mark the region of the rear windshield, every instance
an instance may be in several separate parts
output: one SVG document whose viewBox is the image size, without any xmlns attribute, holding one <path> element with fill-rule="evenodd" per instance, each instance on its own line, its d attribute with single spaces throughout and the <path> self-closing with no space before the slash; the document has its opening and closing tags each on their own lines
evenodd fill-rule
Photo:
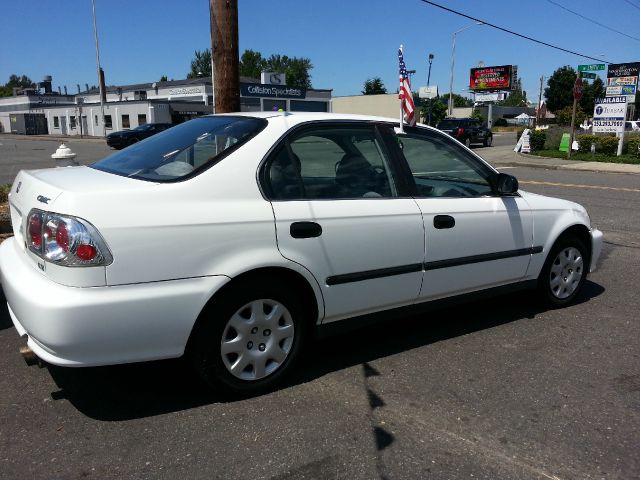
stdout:
<svg viewBox="0 0 640 480">
<path fill-rule="evenodd" d="M 174 181 L 206 168 L 234 149 L 243 144 L 266 126 L 266 120 L 250 117 L 213 116 L 197 118 L 166 130 L 150 137 L 91 165 L 92 168 L 128 177 L 152 181 Z"/>
<path fill-rule="evenodd" d="M 465 121 L 457 120 L 443 120 L 438 124 L 437 128 L 440 129 L 454 128 L 459 126 L 463 124 L 464 122 Z"/>
</svg>

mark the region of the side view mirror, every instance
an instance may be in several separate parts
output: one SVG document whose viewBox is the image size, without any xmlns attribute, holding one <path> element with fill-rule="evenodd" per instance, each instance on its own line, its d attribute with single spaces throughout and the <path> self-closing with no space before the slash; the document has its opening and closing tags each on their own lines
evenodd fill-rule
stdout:
<svg viewBox="0 0 640 480">
<path fill-rule="evenodd" d="M 503 173 L 499 173 L 497 177 L 496 185 L 498 193 L 506 195 L 513 194 L 517 193 L 519 187 L 518 180 L 514 176 L 507 174 Z"/>
</svg>

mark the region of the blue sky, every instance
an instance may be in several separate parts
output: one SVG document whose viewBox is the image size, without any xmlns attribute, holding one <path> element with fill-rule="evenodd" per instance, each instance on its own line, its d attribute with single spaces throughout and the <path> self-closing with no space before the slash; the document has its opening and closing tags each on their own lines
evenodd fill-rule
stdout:
<svg viewBox="0 0 640 480">
<path fill-rule="evenodd" d="M 417 70 L 412 89 L 426 84 L 428 52 L 435 54 L 430 84 L 437 84 L 441 92 L 448 92 L 452 32 L 474 23 L 415 0 L 325 0 L 321 1 L 287 0 L 239 0 L 240 52 L 251 48 L 267 56 L 273 53 L 309 57 L 313 63 L 312 82 L 315 88 L 333 88 L 335 96 L 359 94 L 366 78 L 380 76 L 390 92 L 397 88 L 397 47 L 404 43 L 407 68 Z M 102 64 L 108 84 L 125 84 L 157 81 L 162 74 L 175 79 L 186 78 L 194 50 L 210 46 L 209 33 L 208 0 L 96 0 Z M 0 50 L 0 83 L 5 83 L 11 73 L 24 74 L 39 82 L 46 73 L 54 76 L 54 86 L 67 85 L 71 93 L 76 91 L 76 84 L 97 84 L 90 0 L 31 0 L 27 2 L 0 0 L 3 46 Z M 570 14 L 546 0 L 434 0 L 451 8 L 539 39 L 616 63 L 640 60 L 640 42 L 624 37 Z M 454 92 L 464 93 L 468 86 L 469 69 L 482 61 L 487 65 L 518 64 L 520 76 L 530 99 L 537 99 L 540 75 L 549 76 L 558 66 L 594 62 L 519 39 L 485 26 L 475 26 L 457 35 Z M 634 8 L 630 3 L 640 6 L 640 0 L 553 0 L 566 7 L 634 37 L 640 37 L 640 8 Z"/>
</svg>

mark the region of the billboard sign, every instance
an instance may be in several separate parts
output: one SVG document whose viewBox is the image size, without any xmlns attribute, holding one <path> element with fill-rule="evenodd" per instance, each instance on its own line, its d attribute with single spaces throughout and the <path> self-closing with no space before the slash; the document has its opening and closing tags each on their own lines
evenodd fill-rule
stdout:
<svg viewBox="0 0 640 480">
<path fill-rule="evenodd" d="M 620 77 L 608 78 L 607 81 L 608 86 L 634 85 L 637 85 L 638 77 L 636 76 L 626 76 L 624 77 Z"/>
<path fill-rule="evenodd" d="M 479 91 L 506 90 L 511 90 L 513 74 L 513 65 L 505 65 L 501 66 L 474 68 L 470 69 L 470 90 Z"/>
<path fill-rule="evenodd" d="M 633 76 L 637 77 L 640 73 L 640 62 L 632 62 L 634 63 L 610 64 L 608 67 L 607 78 L 617 77 L 626 77 Z"/>
<path fill-rule="evenodd" d="M 476 93 L 475 96 L 475 101 L 478 102 L 484 102 L 497 101 L 504 100 L 505 94 L 503 93 Z"/>
<path fill-rule="evenodd" d="M 622 86 L 607 86 L 606 89 L 606 96 L 618 96 L 622 95 Z"/>
<path fill-rule="evenodd" d="M 614 97 L 608 97 L 596 99 L 595 103 L 593 121 L 593 133 L 619 133 L 624 131 L 627 105 L 627 97 L 623 96 L 618 96 Z"/>
</svg>

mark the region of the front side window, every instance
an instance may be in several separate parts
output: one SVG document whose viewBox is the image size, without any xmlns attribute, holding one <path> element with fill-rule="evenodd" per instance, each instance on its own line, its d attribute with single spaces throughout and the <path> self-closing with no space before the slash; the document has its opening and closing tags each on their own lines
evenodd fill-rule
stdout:
<svg viewBox="0 0 640 480">
<path fill-rule="evenodd" d="M 397 137 L 399 145 L 406 160 L 416 185 L 416 194 L 420 197 L 473 197 L 491 195 L 493 191 L 489 180 L 491 176 L 490 170 L 447 136 L 429 131 L 418 134 L 409 133 Z"/>
<path fill-rule="evenodd" d="M 329 126 L 307 129 L 290 137 L 275 153 L 268 166 L 269 191 L 273 199 L 333 199 L 393 197 L 397 195 L 387 157 L 373 127 L 343 126 Z"/>
<path fill-rule="evenodd" d="M 244 117 L 221 116 L 219 117 L 202 117 L 186 122 L 148 138 L 91 165 L 92 168 L 124 176 L 151 181 L 171 181 L 179 179 L 218 161 L 224 153 L 238 147 L 264 128 L 266 120 L 256 118 Z"/>
</svg>

